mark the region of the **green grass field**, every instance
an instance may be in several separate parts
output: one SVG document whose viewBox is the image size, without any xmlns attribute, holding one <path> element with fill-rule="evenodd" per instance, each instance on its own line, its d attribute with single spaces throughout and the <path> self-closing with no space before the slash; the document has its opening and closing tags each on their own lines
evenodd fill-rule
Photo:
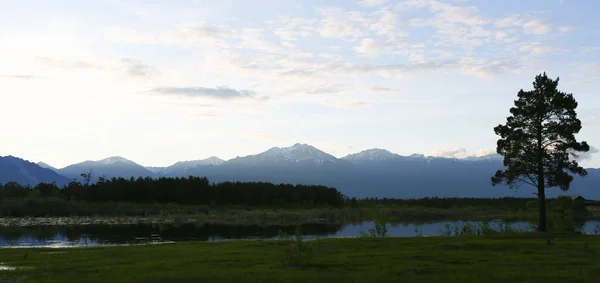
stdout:
<svg viewBox="0 0 600 283">
<path fill-rule="evenodd" d="M 554 236 L 532 233 L 521 233 L 481 237 L 360 238 L 350 239 L 331 239 L 312 241 L 307 244 L 313 254 L 298 265 L 285 260 L 288 243 L 281 241 L 197 242 L 146 246 L 112 247 L 77 249 L 0 249 L 0 265 L 21 267 L 12 271 L 0 271 L 0 282 L 598 282 L 600 275 L 600 238 L 588 236 Z"/>
</svg>

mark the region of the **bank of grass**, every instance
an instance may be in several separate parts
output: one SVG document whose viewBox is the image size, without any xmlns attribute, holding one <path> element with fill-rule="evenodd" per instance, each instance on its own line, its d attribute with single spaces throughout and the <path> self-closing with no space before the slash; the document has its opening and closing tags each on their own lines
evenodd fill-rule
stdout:
<svg viewBox="0 0 600 283">
<path fill-rule="evenodd" d="M 143 246 L 87 248 L 79 249 L 0 249 L 0 265 L 18 267 L 12 271 L 0 271 L 0 281 L 5 282 L 597 282 L 600 277 L 600 238 L 591 236 L 520 233 L 487 236 L 384 238 L 324 239 L 306 243 L 312 252 L 311 256 L 301 263 L 293 264 L 286 260 L 289 242 L 280 241 L 244 241 L 207 243 L 201 242 Z"/>
<path fill-rule="evenodd" d="M 536 209 L 525 205 L 525 201 L 519 206 L 507 206 L 483 203 L 478 205 L 430 205 L 426 202 L 413 204 L 386 203 L 382 204 L 364 203 L 353 206 L 334 207 L 302 206 L 272 207 L 193 205 L 139 203 L 95 203 L 76 201 L 67 201 L 55 198 L 40 198 L 38 199 L 16 199 L 0 201 L 0 225 L 37 225 L 92 224 L 181 223 L 209 223 L 237 225 L 296 225 L 316 223 L 345 224 L 373 220 L 374 212 L 385 212 L 390 222 L 422 222 L 464 220 L 503 219 L 508 220 L 526 220 L 536 216 Z"/>
</svg>

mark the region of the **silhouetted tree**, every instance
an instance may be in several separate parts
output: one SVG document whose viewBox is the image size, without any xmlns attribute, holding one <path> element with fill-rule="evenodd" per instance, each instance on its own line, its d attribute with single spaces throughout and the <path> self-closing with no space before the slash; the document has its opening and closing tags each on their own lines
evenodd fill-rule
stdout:
<svg viewBox="0 0 600 283">
<path fill-rule="evenodd" d="M 84 182 L 84 184 L 86 187 L 89 186 L 90 183 L 92 178 L 92 169 L 89 169 L 89 171 L 85 173 L 82 173 L 81 176 L 83 178 Z"/>
<path fill-rule="evenodd" d="M 545 197 L 545 188 L 558 187 L 564 191 L 568 190 L 574 177 L 568 173 L 584 176 L 588 173 L 576 162 L 577 152 L 589 152 L 589 145 L 585 142 L 577 142 L 575 136 L 582 127 L 575 110 L 578 105 L 572 94 L 568 94 L 557 89 L 559 78 L 553 80 L 544 73 L 536 76 L 533 85 L 534 89 L 529 91 L 519 90 L 518 99 L 514 101 L 514 106 L 509 110 L 512 115 L 508 117 L 505 125 L 499 125 L 494 128 L 495 133 L 501 137 L 497 142 L 497 153 L 503 155 L 505 170 L 498 170 L 491 180 L 493 185 L 504 183 L 508 184 L 512 188 L 517 188 L 524 183 L 536 187 L 538 200 L 539 214 L 538 231 L 547 231 Z"/>
</svg>

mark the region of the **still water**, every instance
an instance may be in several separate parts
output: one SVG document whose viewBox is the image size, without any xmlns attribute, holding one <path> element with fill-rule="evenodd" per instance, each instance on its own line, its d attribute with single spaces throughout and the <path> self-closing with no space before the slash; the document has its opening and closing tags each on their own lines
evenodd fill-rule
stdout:
<svg viewBox="0 0 600 283">
<path fill-rule="evenodd" d="M 187 241 L 213 241 L 259 239 L 277 239 L 282 232 L 293 236 L 296 226 L 233 226 L 212 224 L 206 225 L 185 224 L 180 226 L 150 225 L 74 225 L 52 226 L 22 226 L 0 227 L 0 247 L 6 248 L 27 247 L 82 247 L 117 245 L 152 244 Z M 300 226 L 305 239 L 356 237 L 374 227 L 374 222 L 361 222 L 363 223 L 344 225 L 312 224 Z M 412 223 L 402 224 L 388 224 L 388 236 L 396 237 L 437 236 L 441 235 L 451 227 L 462 227 L 467 223 L 477 226 L 479 222 L 458 222 L 440 222 L 417 224 Z M 529 231 L 533 229 L 528 222 L 496 222 L 490 226 L 496 230 L 509 225 L 513 231 Z M 600 220 L 589 220 L 577 229 L 587 234 L 594 234 L 599 232 Z"/>
</svg>

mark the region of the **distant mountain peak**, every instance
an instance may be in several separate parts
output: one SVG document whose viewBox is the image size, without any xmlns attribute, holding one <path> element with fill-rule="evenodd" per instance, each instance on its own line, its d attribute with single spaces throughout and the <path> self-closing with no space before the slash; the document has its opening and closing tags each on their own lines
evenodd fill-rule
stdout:
<svg viewBox="0 0 600 283">
<path fill-rule="evenodd" d="M 415 158 L 424 159 L 427 157 L 423 154 L 415 153 L 412 154 L 408 157 Z"/>
<path fill-rule="evenodd" d="M 274 164 L 290 163 L 293 164 L 297 163 L 310 164 L 310 163 L 318 165 L 329 162 L 338 162 L 337 158 L 308 144 L 302 143 L 296 143 L 288 147 L 273 147 L 264 152 L 255 155 L 251 155 L 243 157 L 238 157 L 227 162 L 231 164 L 239 164 L 256 165 L 265 163 Z"/>
<path fill-rule="evenodd" d="M 51 169 L 51 170 L 55 171 L 58 169 L 44 162 L 40 162 L 42 161 L 36 163 L 37 165 L 43 168 Z"/>
<path fill-rule="evenodd" d="M 504 157 L 502 155 L 498 154 L 491 154 L 482 156 L 477 156 L 462 158 L 465 160 L 471 160 L 469 161 L 476 160 L 482 160 L 499 161 L 503 161 Z"/>
<path fill-rule="evenodd" d="M 221 165 L 221 164 L 226 161 L 216 156 L 212 156 L 210 157 L 205 159 L 197 160 L 179 161 L 172 165 L 173 166 L 188 166 L 209 165 Z"/>
<path fill-rule="evenodd" d="M 39 165 L 24 159 L 10 155 L 5 157 L 0 156 L 0 184 L 4 184 L 10 182 L 16 182 L 22 185 L 29 185 L 34 186 L 40 182 L 49 183 L 55 182 L 60 186 L 67 184 L 69 181 L 68 179 L 49 168 L 45 168 Z"/>
<path fill-rule="evenodd" d="M 148 169 L 157 174 L 165 175 L 170 176 L 185 176 L 190 175 L 191 170 L 197 167 L 202 166 L 218 166 L 224 163 L 226 161 L 216 156 L 212 156 L 205 159 L 197 160 L 179 161 L 170 166 L 166 167 L 147 167 Z"/>
<path fill-rule="evenodd" d="M 400 156 L 389 151 L 384 149 L 376 148 L 368 149 L 360 152 L 348 155 L 342 158 L 343 159 L 353 162 L 360 161 L 371 161 L 386 160 L 394 158 L 401 157 Z"/>
<path fill-rule="evenodd" d="M 120 163 L 134 163 L 134 162 L 122 157 L 118 156 L 112 156 L 98 161 L 97 162 L 104 165 L 110 165 Z"/>
</svg>

